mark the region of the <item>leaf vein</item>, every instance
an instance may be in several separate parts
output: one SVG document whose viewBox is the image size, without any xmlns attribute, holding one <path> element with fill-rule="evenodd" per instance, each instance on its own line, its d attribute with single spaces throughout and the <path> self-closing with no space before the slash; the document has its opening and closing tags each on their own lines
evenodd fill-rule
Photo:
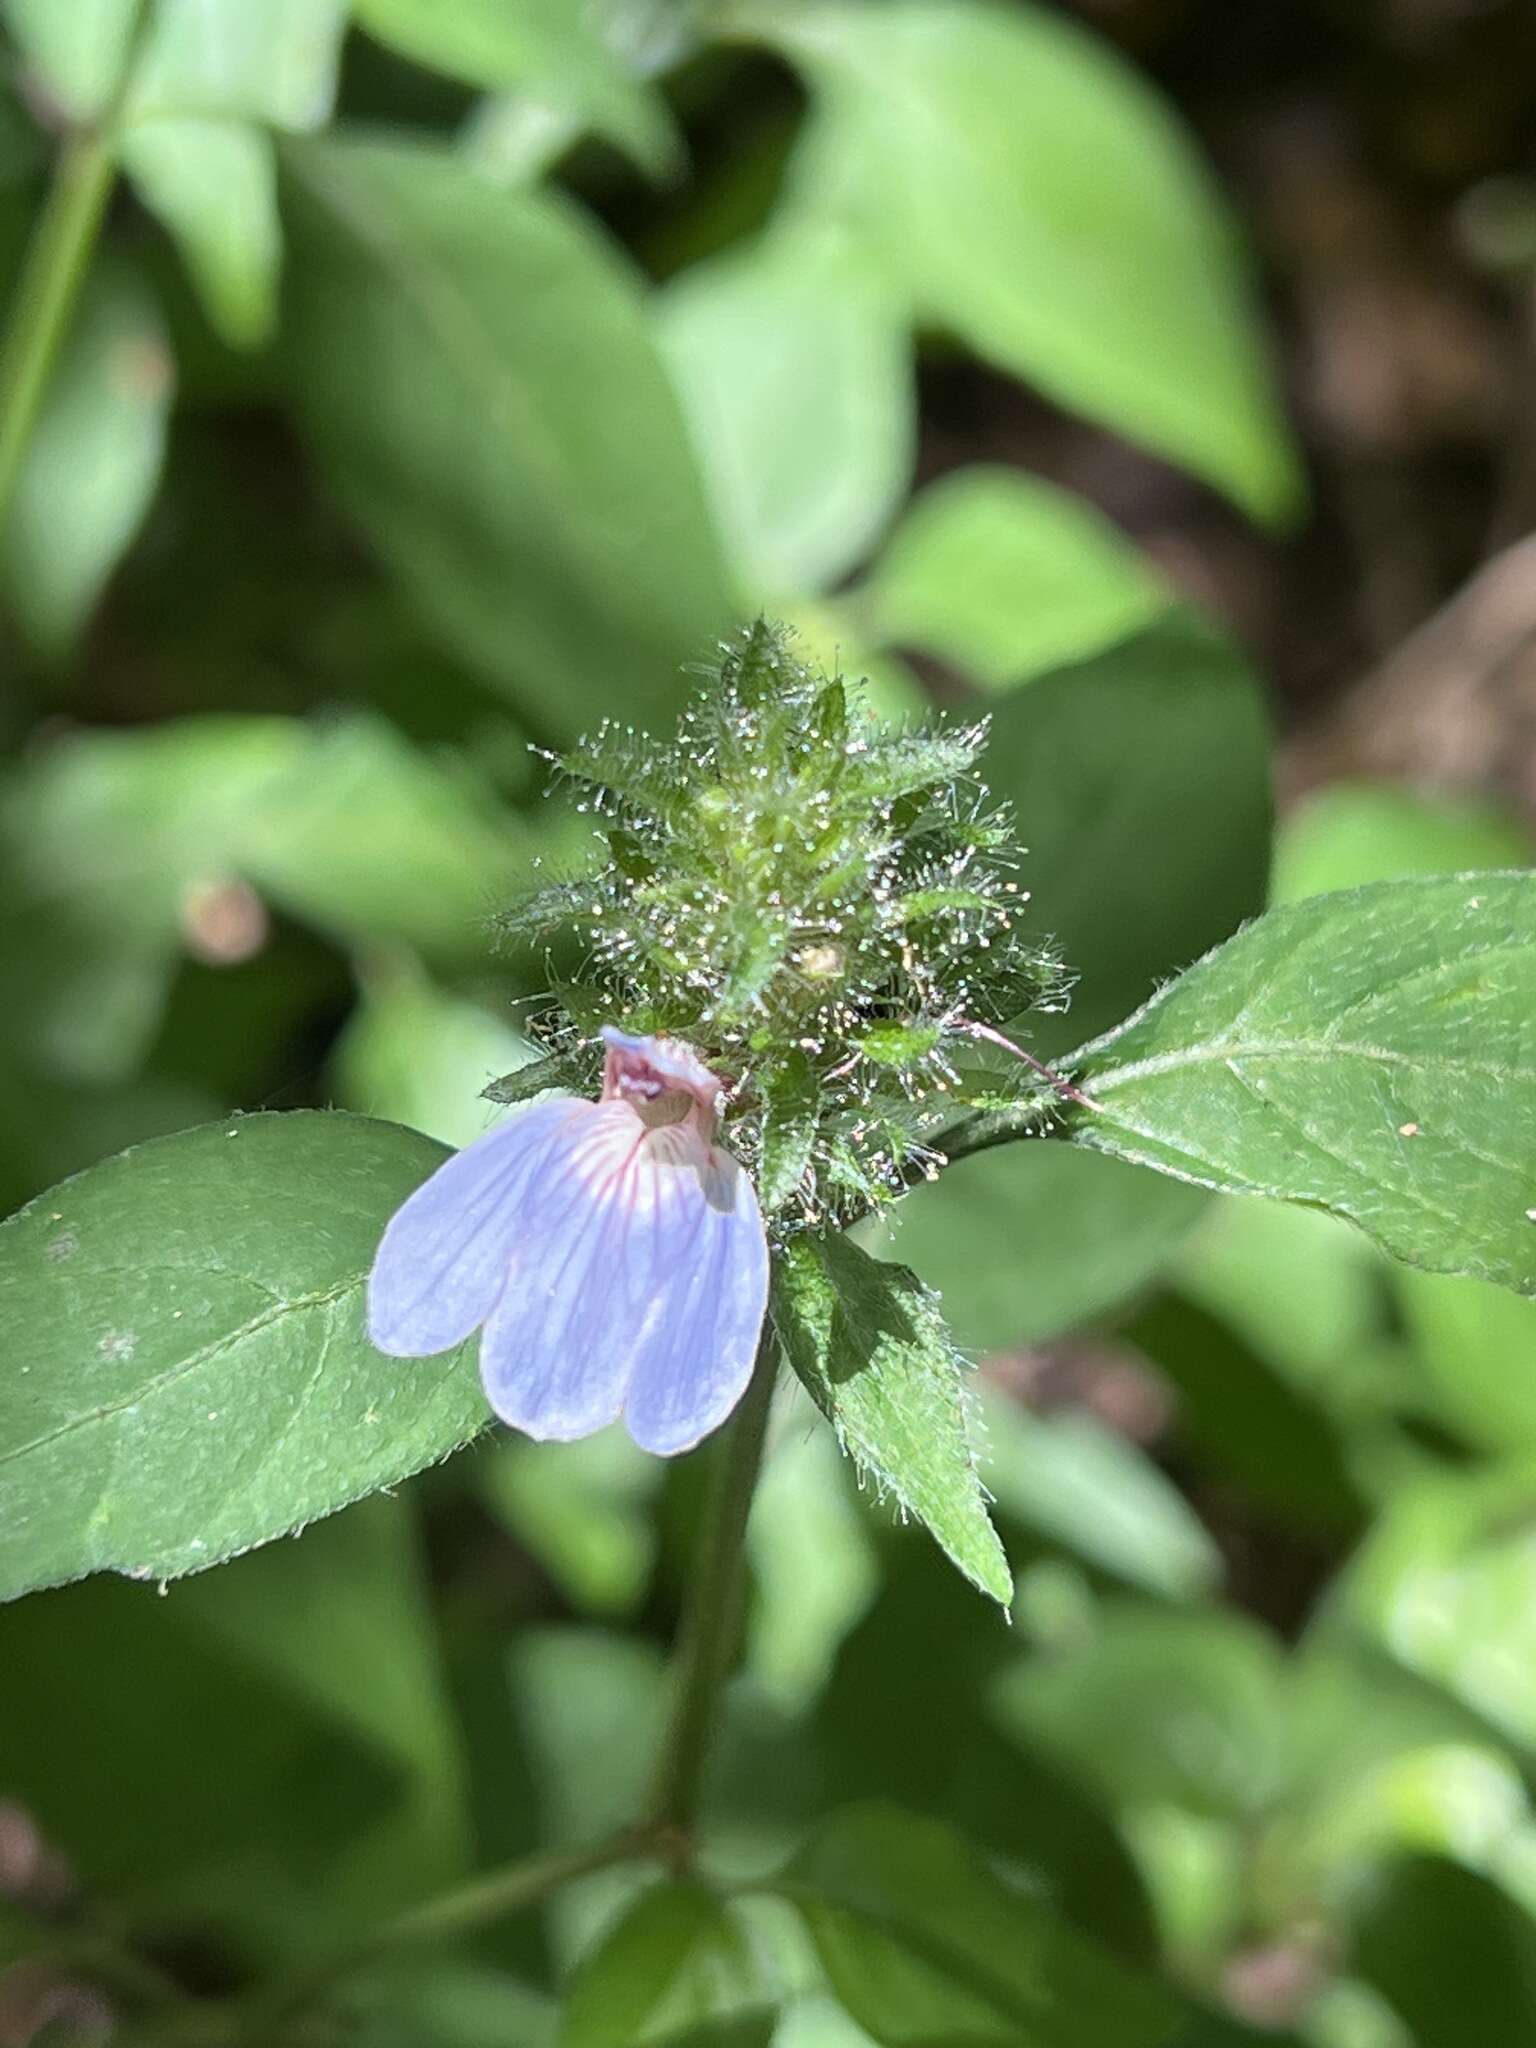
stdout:
<svg viewBox="0 0 1536 2048">
<path fill-rule="evenodd" d="M 206 1344 L 118 1400 L 71 1417 L 27 1441 L 0 1452 L 0 1466 L 10 1463 L 88 1426 L 113 1419 L 176 1384 L 246 1338 L 256 1336 L 291 1313 L 300 1313 L 334 1303 L 361 1286 L 361 1276 L 354 1276 L 328 1289 L 284 1302 Z"/>
</svg>

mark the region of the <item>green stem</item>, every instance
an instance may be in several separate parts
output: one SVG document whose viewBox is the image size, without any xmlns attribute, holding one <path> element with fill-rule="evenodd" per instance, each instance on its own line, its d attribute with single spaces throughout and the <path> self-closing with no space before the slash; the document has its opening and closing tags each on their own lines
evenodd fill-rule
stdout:
<svg viewBox="0 0 1536 2048">
<path fill-rule="evenodd" d="M 115 154 L 106 130 L 91 129 L 72 135 L 61 151 L 46 202 L 37 221 L 13 299 L 9 328 L 0 355 L 0 528 L 7 518 L 24 456 L 53 366 L 82 282 L 115 176 Z"/>
<path fill-rule="evenodd" d="M 1060 1127 L 1042 1130 L 1042 1104 L 1037 1101 L 1000 1109 L 971 1111 L 931 1139 L 932 1146 L 951 1163 L 996 1146 L 1025 1139 L 1060 1136 Z"/>
<path fill-rule="evenodd" d="M 703 1773 L 715 1729 L 717 1702 L 732 1660 L 741 1595 L 743 1541 L 760 1466 L 777 1370 L 777 1344 L 770 1328 L 765 1325 L 751 1384 L 717 1450 L 696 1567 L 678 1640 L 672 1709 L 659 1761 L 652 1806 L 656 1828 L 665 1835 L 688 1835 L 695 1819 Z"/>
<path fill-rule="evenodd" d="M 265 1989 L 249 2006 L 237 2042 L 267 2045 L 280 2024 L 317 2000 L 332 1985 L 365 1964 L 405 1946 L 452 1939 L 532 1906 L 579 1877 L 646 1855 L 655 1846 L 652 1830 L 628 1829 L 580 1849 L 538 1853 L 476 1877 L 385 1922 L 358 1941 L 325 1957 L 294 1977 Z"/>
</svg>

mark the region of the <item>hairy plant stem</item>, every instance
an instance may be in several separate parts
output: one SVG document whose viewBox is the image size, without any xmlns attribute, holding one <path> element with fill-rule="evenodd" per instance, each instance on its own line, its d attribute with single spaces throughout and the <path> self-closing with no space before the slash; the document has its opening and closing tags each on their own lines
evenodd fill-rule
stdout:
<svg viewBox="0 0 1536 2048">
<path fill-rule="evenodd" d="M 686 1844 L 696 1817 L 700 1789 L 716 1721 L 719 1697 L 730 1667 L 740 1609 L 744 1536 L 761 1463 L 778 1362 L 777 1341 L 769 1324 L 765 1324 L 751 1381 L 744 1399 L 717 1447 L 695 1570 L 678 1638 L 671 1710 L 658 1763 L 651 1808 L 654 1830 L 661 1839 Z"/>
<path fill-rule="evenodd" d="M 1038 1100 L 998 1109 L 971 1110 L 927 1141 L 949 1164 L 1003 1144 L 1027 1139 L 1060 1141 L 1065 1134 L 1060 1127 L 1042 1127 L 1043 1104 Z"/>
</svg>

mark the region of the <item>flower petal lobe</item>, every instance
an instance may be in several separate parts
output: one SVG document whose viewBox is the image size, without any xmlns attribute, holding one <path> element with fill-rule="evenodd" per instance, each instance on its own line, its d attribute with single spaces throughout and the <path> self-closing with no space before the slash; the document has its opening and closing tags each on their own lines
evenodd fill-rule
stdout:
<svg viewBox="0 0 1536 2048">
<path fill-rule="evenodd" d="M 532 1106 L 445 1161 L 392 1217 L 375 1259 L 368 1286 L 368 1324 L 371 1341 L 383 1352 L 402 1357 L 427 1357 L 463 1341 L 490 1314 L 506 1287 L 514 1243 L 524 1224 L 527 1188 L 537 1181 L 545 1156 L 558 1145 L 572 1115 L 591 1106 L 561 1099 Z"/>
<path fill-rule="evenodd" d="M 725 1420 L 743 1395 L 752 1371 L 768 1293 L 768 1254 L 765 1234 L 751 1180 L 733 1159 L 716 1148 L 705 1176 L 662 1168 L 684 1182 L 661 1207 L 661 1238 L 677 1246 L 653 1322 L 636 1350 L 624 1416 L 629 1433 L 642 1448 L 664 1456 L 690 1449 Z"/>
</svg>

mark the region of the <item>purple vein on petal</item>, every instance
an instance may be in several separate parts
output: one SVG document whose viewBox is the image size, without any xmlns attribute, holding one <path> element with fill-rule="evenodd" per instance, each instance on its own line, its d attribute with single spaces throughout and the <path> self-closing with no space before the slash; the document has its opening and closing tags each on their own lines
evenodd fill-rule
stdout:
<svg viewBox="0 0 1536 2048">
<path fill-rule="evenodd" d="M 486 1242 L 497 1231 L 510 1235 L 517 1227 L 518 1196 L 559 1141 L 571 1111 L 585 1105 L 562 1103 L 538 1106 L 476 1144 L 507 1149 L 513 1154 L 506 1164 L 457 1200 L 449 1174 L 467 1154 L 457 1154 L 413 1195 L 392 1220 L 376 1258 L 369 1289 L 369 1322 L 373 1341 L 386 1351 L 406 1348 L 403 1355 L 427 1355 L 462 1340 L 491 1312 L 505 1287 L 509 1265 L 504 1261 L 499 1274 L 485 1271 L 496 1250 Z M 419 1281 L 399 1304 L 389 1297 L 403 1269 Z M 422 1313 L 435 1303 L 444 1312 L 435 1319 Z"/>
</svg>

